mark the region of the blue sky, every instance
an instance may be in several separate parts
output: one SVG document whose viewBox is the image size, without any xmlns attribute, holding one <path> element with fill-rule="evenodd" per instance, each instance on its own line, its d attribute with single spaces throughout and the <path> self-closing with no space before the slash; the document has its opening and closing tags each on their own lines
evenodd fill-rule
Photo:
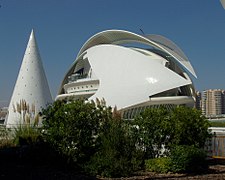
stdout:
<svg viewBox="0 0 225 180">
<path fill-rule="evenodd" d="M 61 82 L 65 73 L 72 63 L 82 45 L 93 35 L 101 31 L 109 29 L 121 29 L 130 31 L 141 34 L 140 27 L 147 34 L 159 34 L 164 36 L 175 42 L 184 52 L 187 56 L 192 64 L 197 74 L 198 80 L 193 78 L 195 86 L 197 90 L 212 89 L 218 88 L 225 89 L 225 12 L 219 0 L 0 0 L 0 68 L 0 106 L 9 102 L 23 57 L 30 33 L 32 28 L 34 28 L 38 45 L 49 84 L 53 97 L 55 97 Z"/>
</svg>

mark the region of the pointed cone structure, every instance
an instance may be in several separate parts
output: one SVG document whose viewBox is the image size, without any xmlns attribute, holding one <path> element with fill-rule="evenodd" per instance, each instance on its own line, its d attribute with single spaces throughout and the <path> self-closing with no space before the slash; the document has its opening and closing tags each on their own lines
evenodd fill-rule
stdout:
<svg viewBox="0 0 225 180">
<path fill-rule="evenodd" d="M 52 103 L 52 98 L 47 81 L 43 67 L 41 59 L 35 38 L 34 31 L 32 30 L 28 43 L 23 59 L 21 67 L 18 76 L 14 89 L 9 106 L 8 113 L 5 123 L 7 127 L 13 127 L 17 126 L 21 124 L 29 124 L 31 125 L 35 123 L 40 124 L 38 121 L 38 114 L 42 108 L 45 108 L 47 104 Z"/>
</svg>

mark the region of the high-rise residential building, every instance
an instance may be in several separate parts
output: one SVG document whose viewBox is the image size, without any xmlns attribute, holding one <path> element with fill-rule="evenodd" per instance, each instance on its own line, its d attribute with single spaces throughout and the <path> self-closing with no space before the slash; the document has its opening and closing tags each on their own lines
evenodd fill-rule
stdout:
<svg viewBox="0 0 225 180">
<path fill-rule="evenodd" d="M 225 114 L 225 90 L 222 90 L 222 114 Z"/>
<path fill-rule="evenodd" d="M 218 89 L 213 89 L 215 90 L 209 89 L 211 90 L 206 90 L 202 92 L 201 101 L 201 103 L 202 113 L 206 115 L 218 115 L 225 114 L 224 99 L 225 95 L 224 90 Z"/>
</svg>

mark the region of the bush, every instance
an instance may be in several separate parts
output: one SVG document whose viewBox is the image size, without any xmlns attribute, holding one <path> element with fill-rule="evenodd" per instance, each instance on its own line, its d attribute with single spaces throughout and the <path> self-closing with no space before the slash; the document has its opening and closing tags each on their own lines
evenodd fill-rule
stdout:
<svg viewBox="0 0 225 180">
<path fill-rule="evenodd" d="M 144 150 L 146 159 L 150 159 L 158 157 L 159 157 L 164 154 L 163 153 L 162 148 L 166 148 L 170 141 L 170 136 L 174 129 L 170 116 L 170 111 L 164 108 L 154 109 L 148 108 L 139 116 L 137 116 L 133 122 L 133 127 L 132 129 L 133 135 L 137 140 L 136 144 L 141 148 Z"/>
<path fill-rule="evenodd" d="M 14 146 L 14 144 L 12 138 L 10 136 L 10 132 L 11 134 L 10 130 L 5 127 L 1 126 L 0 129 L 0 148 L 5 148 Z"/>
<path fill-rule="evenodd" d="M 208 120 L 203 116 L 200 111 L 194 109 L 181 106 L 170 110 L 164 108 L 152 109 L 151 108 L 147 109 L 138 116 L 133 122 L 133 133 L 137 140 L 137 144 L 144 149 L 145 153 L 145 159 L 151 159 L 167 155 L 170 151 L 173 146 L 178 145 L 193 145 L 199 148 L 203 148 L 207 139 L 210 135 L 208 130 L 209 124 Z"/>
<path fill-rule="evenodd" d="M 96 139 L 98 136 L 100 129 L 100 125 L 106 121 L 111 118 L 111 109 L 99 104 L 97 107 L 94 103 L 86 102 L 80 100 L 74 101 L 70 100 L 68 101 L 56 101 L 46 109 L 42 111 L 43 119 L 43 125 L 44 137 L 47 142 L 62 156 L 67 159 L 67 163 L 74 163 L 81 168 L 89 161 L 91 156 L 95 153 L 98 147 L 96 143 Z"/>
<path fill-rule="evenodd" d="M 160 173 L 166 173 L 170 171 L 171 167 L 171 159 L 168 157 L 160 157 L 162 158 L 157 158 L 146 160 L 145 161 L 145 167 L 147 171 L 150 171 Z"/>
<path fill-rule="evenodd" d="M 112 109 L 108 107 L 101 101 L 97 100 L 97 105 L 92 102 L 85 102 L 81 100 L 72 101 L 57 101 L 42 111 L 44 139 L 63 157 L 77 167 L 93 175 L 100 175 L 106 177 L 115 177 L 128 176 L 140 168 L 143 164 L 145 159 L 159 157 L 167 155 L 167 158 L 161 158 L 145 161 L 146 168 L 152 171 L 161 172 L 166 172 L 171 171 L 176 172 L 200 170 L 205 167 L 205 155 L 202 150 L 197 149 L 204 145 L 205 141 L 209 136 L 208 129 L 208 123 L 205 118 L 199 112 L 189 108 L 181 107 L 176 108 L 170 111 L 164 108 L 156 109 L 149 109 L 144 112 L 133 121 L 126 121 L 122 120 L 118 113 L 112 113 Z"/>
<path fill-rule="evenodd" d="M 221 121 L 217 122 L 212 120 L 213 121 L 208 122 L 210 123 L 210 127 L 225 127 L 225 122 L 219 122 Z"/>
<path fill-rule="evenodd" d="M 42 139 L 40 131 L 41 130 L 36 127 L 32 127 L 29 125 L 23 125 L 25 126 L 19 125 L 21 126 L 16 127 L 13 132 L 13 141 L 15 144 L 16 145 L 22 146 L 23 145 L 34 145 L 41 141 Z"/>
<path fill-rule="evenodd" d="M 190 108 L 181 106 L 181 107 L 174 108 L 172 112 L 171 113 L 171 121 L 173 124 L 173 133 L 170 134 L 172 147 L 174 146 L 172 145 L 189 145 L 189 146 L 193 145 L 196 147 L 200 148 L 204 148 L 206 140 L 211 137 L 208 129 L 210 125 L 208 120 L 207 120 L 205 116 L 202 115 L 201 111 L 198 110 L 194 108 Z"/>
<path fill-rule="evenodd" d="M 44 118 L 43 123 L 44 138 L 53 148 L 57 150 L 59 154 L 66 158 L 68 162 L 81 170 L 85 170 L 88 174 L 99 175 L 106 177 L 114 177 L 127 176 L 129 175 L 139 168 L 142 161 L 142 152 L 136 149 L 135 142 L 132 138 L 130 131 L 130 124 L 122 120 L 118 112 L 112 112 L 111 107 L 106 107 L 104 103 L 98 100 L 96 104 L 92 102 L 86 102 L 79 100 L 74 101 L 57 101 L 42 112 L 43 118 Z"/>
<path fill-rule="evenodd" d="M 193 146 L 182 145 L 178 146 L 175 146 L 171 151 L 171 152 L 170 156 L 166 157 L 150 159 L 145 161 L 145 164 L 146 170 L 155 172 L 160 173 L 164 173 L 171 172 L 175 173 L 180 172 L 202 172 L 208 168 L 208 166 L 206 160 L 206 153 L 201 149 L 195 147 Z"/>
<path fill-rule="evenodd" d="M 181 145 L 183 146 L 176 146 L 172 149 L 170 157 L 171 161 L 171 171 L 174 172 L 199 172 L 204 170 L 208 168 L 208 166 L 206 160 L 206 154 L 204 150 L 197 148 L 193 146 Z"/>
<path fill-rule="evenodd" d="M 115 177 L 128 176 L 135 171 L 139 169 L 143 159 L 142 152 L 136 149 L 135 144 L 129 132 L 129 124 L 120 119 L 114 118 L 105 123 L 103 128 L 98 140 L 101 145 L 99 149 L 95 155 L 91 159 L 91 160 L 85 169 L 93 175 L 100 175 L 103 177 Z"/>
</svg>

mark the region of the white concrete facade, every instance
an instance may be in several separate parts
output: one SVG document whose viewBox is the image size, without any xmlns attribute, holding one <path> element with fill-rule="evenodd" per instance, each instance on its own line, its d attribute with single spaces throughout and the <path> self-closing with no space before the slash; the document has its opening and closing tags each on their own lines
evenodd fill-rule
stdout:
<svg viewBox="0 0 225 180">
<path fill-rule="evenodd" d="M 6 118 L 5 124 L 9 127 L 16 126 L 20 124 L 28 123 L 32 124 L 40 110 L 53 101 L 45 74 L 41 59 L 33 30 L 32 30 L 22 62 L 17 79 L 11 99 L 8 110 L 8 114 Z"/>
<path fill-rule="evenodd" d="M 188 74 L 191 74 L 196 77 L 195 72 L 189 61 L 180 48 L 176 46 L 173 42 L 159 35 L 140 35 L 126 31 L 118 30 L 107 30 L 99 33 L 91 37 L 83 46 L 79 52 L 77 57 L 68 72 L 67 72 L 61 85 L 56 99 L 61 99 L 73 96 L 75 98 L 84 98 L 90 100 L 100 99 L 104 98 L 107 104 L 112 107 L 117 106 L 118 109 L 124 111 L 132 109 L 139 111 L 138 107 L 144 107 L 154 105 L 183 105 L 194 106 L 194 88 L 191 80 Z"/>
</svg>

